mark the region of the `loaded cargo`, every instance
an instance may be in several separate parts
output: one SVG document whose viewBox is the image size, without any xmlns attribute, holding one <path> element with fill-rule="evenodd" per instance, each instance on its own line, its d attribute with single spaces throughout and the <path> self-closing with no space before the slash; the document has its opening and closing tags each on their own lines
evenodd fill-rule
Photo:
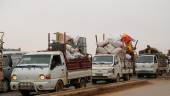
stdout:
<svg viewBox="0 0 170 96">
<path fill-rule="evenodd" d="M 124 41 L 122 41 L 123 37 L 121 39 L 117 40 L 112 39 L 103 40 L 102 42 L 98 42 L 97 37 L 96 35 L 96 44 L 97 42 L 96 54 L 93 58 L 92 75 L 92 82 L 95 83 L 100 80 L 104 80 L 110 82 L 116 81 L 120 81 L 120 79 L 129 80 L 133 73 L 134 55 L 130 54 L 135 50 L 131 49 L 129 50 L 126 45 Z M 132 42 L 130 41 L 129 41 L 128 44 Z M 132 51 L 131 52 L 131 53 L 128 52 Z"/>
<path fill-rule="evenodd" d="M 56 39 L 55 41 L 54 39 L 52 43 L 50 39 L 50 33 L 48 36 L 48 49 L 47 51 L 43 51 L 26 54 L 23 57 L 20 64 L 15 68 L 12 74 L 12 76 L 11 89 L 20 91 L 23 95 L 27 95 L 34 91 L 38 92 L 51 90 L 52 91 L 59 91 L 63 90 L 64 87 L 75 86 L 75 88 L 86 87 L 86 85 L 91 79 L 91 73 L 92 61 L 91 63 L 92 58 L 91 55 L 87 54 L 86 51 L 86 46 L 84 46 L 86 42 L 85 39 L 78 47 L 78 42 L 76 45 L 73 41 L 73 39 L 68 39 L 65 33 L 64 34 L 60 33 L 56 33 Z"/>
<path fill-rule="evenodd" d="M 138 77 L 149 76 L 151 76 L 158 77 L 156 76 L 161 75 L 167 72 L 168 64 L 168 57 L 164 54 L 155 48 L 153 48 L 148 45 L 147 44 L 147 48 L 143 50 L 140 50 L 139 52 L 139 56 L 136 62 L 136 72 Z"/>
</svg>

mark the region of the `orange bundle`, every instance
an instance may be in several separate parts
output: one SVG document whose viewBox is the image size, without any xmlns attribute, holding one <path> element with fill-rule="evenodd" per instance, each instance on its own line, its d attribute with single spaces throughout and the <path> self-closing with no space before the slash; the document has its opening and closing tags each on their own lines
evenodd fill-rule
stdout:
<svg viewBox="0 0 170 96">
<path fill-rule="evenodd" d="M 124 43 L 125 43 L 126 46 L 130 44 L 128 43 L 131 43 L 134 39 L 128 35 L 127 34 L 123 34 L 121 37 L 121 41 Z"/>
</svg>

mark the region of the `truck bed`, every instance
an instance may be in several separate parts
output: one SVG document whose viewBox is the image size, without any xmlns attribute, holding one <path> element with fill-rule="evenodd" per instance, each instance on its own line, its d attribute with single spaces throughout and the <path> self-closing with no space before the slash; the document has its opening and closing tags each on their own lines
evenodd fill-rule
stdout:
<svg viewBox="0 0 170 96">
<path fill-rule="evenodd" d="M 83 69 L 73 70 L 69 70 L 68 73 L 68 79 L 71 79 L 83 77 L 87 77 L 92 75 L 92 71 L 91 68 L 87 68 L 89 69 Z"/>
<path fill-rule="evenodd" d="M 66 65 L 68 70 L 74 70 L 85 69 L 89 69 L 90 68 L 91 69 L 92 68 L 92 64 L 91 59 L 86 56 L 87 57 L 81 58 L 79 58 L 72 60 L 67 61 Z"/>
</svg>

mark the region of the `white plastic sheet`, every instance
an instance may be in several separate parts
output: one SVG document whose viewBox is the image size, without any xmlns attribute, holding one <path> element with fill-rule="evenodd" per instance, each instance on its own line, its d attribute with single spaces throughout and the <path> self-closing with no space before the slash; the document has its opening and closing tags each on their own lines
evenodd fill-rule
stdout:
<svg viewBox="0 0 170 96">
<path fill-rule="evenodd" d="M 66 55 L 67 59 L 75 59 L 75 56 L 70 53 L 70 52 L 66 50 Z"/>
<path fill-rule="evenodd" d="M 102 47 L 98 47 L 96 50 L 96 54 L 107 54 L 107 50 L 106 49 Z"/>
<path fill-rule="evenodd" d="M 104 48 L 104 50 L 105 48 L 108 53 L 112 53 L 112 51 L 116 48 L 114 47 L 110 44 L 107 44 Z"/>
<path fill-rule="evenodd" d="M 110 42 L 108 40 L 105 41 L 97 43 L 98 48 L 99 47 L 103 47 L 105 46 Z"/>
<path fill-rule="evenodd" d="M 110 53 L 115 54 L 116 54 L 120 52 L 121 50 L 122 52 L 122 48 L 116 48 Z"/>
</svg>

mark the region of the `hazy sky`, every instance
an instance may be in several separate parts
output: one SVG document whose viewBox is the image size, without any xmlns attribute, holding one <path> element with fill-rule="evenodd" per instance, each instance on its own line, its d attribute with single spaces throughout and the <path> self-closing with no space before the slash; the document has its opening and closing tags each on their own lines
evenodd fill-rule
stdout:
<svg viewBox="0 0 170 96">
<path fill-rule="evenodd" d="M 170 48 L 169 38 L 170 34 L 170 0 L 0 0 L 0 31 L 5 32 L 5 47 L 10 48 L 17 48 L 21 47 L 23 51 L 24 50 L 41 50 L 47 48 L 47 36 L 48 32 L 52 33 L 57 32 L 66 32 L 70 35 L 74 37 L 78 35 L 87 37 L 88 48 L 88 52 L 94 53 L 95 49 L 95 40 L 94 35 L 97 34 L 102 38 L 102 33 L 106 33 L 106 37 L 110 37 L 117 38 L 120 34 L 125 32 L 130 34 L 134 38 L 139 40 L 138 46 L 138 50 L 145 48 L 147 44 L 149 44 L 165 52 Z"/>
</svg>

